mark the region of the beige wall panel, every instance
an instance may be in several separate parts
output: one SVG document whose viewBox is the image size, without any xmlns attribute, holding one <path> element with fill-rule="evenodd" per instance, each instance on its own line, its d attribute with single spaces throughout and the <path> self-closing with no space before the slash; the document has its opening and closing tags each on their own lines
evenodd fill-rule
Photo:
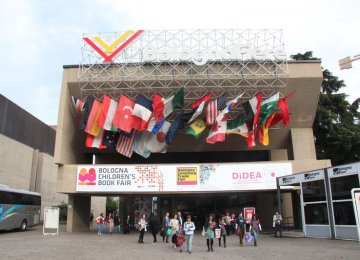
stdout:
<svg viewBox="0 0 360 260">
<path fill-rule="evenodd" d="M 297 160 L 312 159 L 316 160 L 316 155 L 314 139 L 313 132 L 312 128 L 292 128 L 291 131 L 291 136 L 293 152 L 294 160 Z"/>
<path fill-rule="evenodd" d="M 0 183 L 8 186 L 14 188 L 28 190 L 30 189 L 30 181 L 32 173 L 33 153 L 33 149 L 3 135 L 0 135 Z"/>
</svg>

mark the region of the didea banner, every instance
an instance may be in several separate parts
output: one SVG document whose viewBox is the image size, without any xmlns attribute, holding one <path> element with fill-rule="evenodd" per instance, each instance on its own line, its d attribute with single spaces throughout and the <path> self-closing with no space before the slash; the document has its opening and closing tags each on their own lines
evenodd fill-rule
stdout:
<svg viewBox="0 0 360 260">
<path fill-rule="evenodd" d="M 264 190 L 272 190 L 276 189 L 276 177 L 292 174 L 291 163 L 238 164 L 227 163 L 229 164 L 206 164 L 140 165 L 78 165 L 76 191 L 101 192 L 180 192 L 186 191 L 193 192 L 211 191 Z"/>
</svg>

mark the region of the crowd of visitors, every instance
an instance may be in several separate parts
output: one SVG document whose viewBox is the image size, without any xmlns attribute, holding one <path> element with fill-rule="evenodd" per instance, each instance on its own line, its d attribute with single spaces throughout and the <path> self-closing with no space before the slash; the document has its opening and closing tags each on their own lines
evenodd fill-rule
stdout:
<svg viewBox="0 0 360 260">
<path fill-rule="evenodd" d="M 153 244 L 157 244 L 157 235 L 160 230 L 160 235 L 164 243 L 168 243 L 171 236 L 172 247 L 180 252 L 187 251 L 190 255 L 192 252 L 192 243 L 196 227 L 189 214 L 184 221 L 181 212 L 174 213 L 171 219 L 168 211 L 160 224 L 159 218 L 152 213 L 149 218 L 143 213 L 140 218 L 134 226 L 139 232 L 138 244 L 144 243 L 144 233 L 149 230 L 153 237 Z M 206 241 L 207 251 L 214 252 L 214 239 L 218 239 L 219 246 L 226 248 L 227 236 L 232 235 L 237 235 L 239 239 L 239 243 L 242 248 L 244 242 L 244 238 L 247 243 L 253 243 L 254 247 L 258 245 L 258 236 L 262 229 L 260 220 L 255 213 L 247 223 L 241 211 L 238 215 L 227 213 L 216 218 L 212 214 L 208 215 L 202 229 L 202 235 Z M 114 231 L 120 234 L 120 228 L 121 222 L 118 213 L 109 213 L 105 218 L 102 212 L 96 219 L 96 223 L 98 227 L 98 235 L 102 234 L 103 225 L 105 228 L 106 232 L 112 234 Z M 275 238 L 278 232 L 282 238 L 282 216 L 276 211 L 273 217 L 273 227 L 275 231 Z M 124 227 L 124 234 L 129 234 L 131 227 L 130 215 L 128 215 Z M 247 225 L 249 226 L 248 233 L 246 229 Z M 90 216 L 91 222 L 94 216 Z"/>
</svg>

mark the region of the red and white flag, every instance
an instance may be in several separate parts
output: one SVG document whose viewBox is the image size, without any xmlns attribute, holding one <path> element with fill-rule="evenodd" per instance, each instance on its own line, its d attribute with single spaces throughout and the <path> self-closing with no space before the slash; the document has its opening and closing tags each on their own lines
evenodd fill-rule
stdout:
<svg viewBox="0 0 360 260">
<path fill-rule="evenodd" d="M 104 96 L 101 113 L 100 113 L 98 121 L 98 126 L 106 130 L 111 130 L 113 118 L 117 109 L 118 103 L 114 100 L 107 96 Z"/>
<path fill-rule="evenodd" d="M 164 121 L 161 128 L 160 129 L 156 134 L 151 134 L 151 135 L 148 142 L 147 147 L 148 150 L 153 153 L 162 153 L 166 152 L 166 135 L 171 125 L 171 123 L 167 121 Z"/>
<path fill-rule="evenodd" d="M 206 142 L 212 144 L 219 142 L 225 141 L 226 134 L 227 128 L 227 120 L 224 120 L 217 123 L 211 128 L 208 136 Z"/>
<path fill-rule="evenodd" d="M 86 125 L 85 132 L 89 134 L 94 136 L 98 136 L 100 134 L 100 130 L 101 130 L 98 126 L 98 119 L 101 112 L 102 106 L 101 102 L 94 100 Z"/>
<path fill-rule="evenodd" d="M 106 149 L 107 148 L 102 142 L 103 138 L 103 134 L 104 134 L 102 129 L 100 129 L 100 131 L 99 135 L 95 137 L 95 136 L 88 134 L 87 134 L 85 146 L 90 148 L 90 147 L 102 149 Z"/>
<path fill-rule="evenodd" d="M 123 95 L 121 95 L 116 111 L 115 115 L 112 122 L 113 126 L 116 127 L 125 132 L 130 133 L 132 128 L 132 119 L 133 121 L 132 113 L 135 103 L 134 101 Z"/>
<path fill-rule="evenodd" d="M 135 137 L 136 132 L 134 129 L 129 136 L 122 134 L 120 134 L 117 144 L 116 148 L 117 152 L 129 158 L 131 158 L 133 151 L 133 145 Z"/>
</svg>

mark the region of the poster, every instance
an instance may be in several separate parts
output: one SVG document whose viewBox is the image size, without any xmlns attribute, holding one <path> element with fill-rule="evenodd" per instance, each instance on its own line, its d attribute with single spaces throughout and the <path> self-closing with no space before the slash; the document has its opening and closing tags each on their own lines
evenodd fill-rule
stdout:
<svg viewBox="0 0 360 260">
<path fill-rule="evenodd" d="M 250 223 L 252 219 L 253 215 L 255 215 L 255 208 L 253 207 L 247 207 L 249 208 L 244 208 L 244 217 L 246 221 L 246 223 Z"/>
</svg>

